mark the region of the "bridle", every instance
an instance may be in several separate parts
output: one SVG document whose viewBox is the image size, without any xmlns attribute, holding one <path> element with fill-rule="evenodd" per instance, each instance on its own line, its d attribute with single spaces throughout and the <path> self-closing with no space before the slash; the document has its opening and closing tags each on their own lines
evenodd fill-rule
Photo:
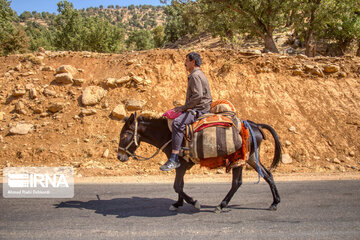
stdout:
<svg viewBox="0 0 360 240">
<path fill-rule="evenodd" d="M 126 153 L 131 157 L 138 161 L 144 161 L 149 160 L 153 158 L 161 151 L 172 141 L 171 139 L 168 141 L 160 148 L 150 157 L 146 157 L 140 156 L 134 153 L 132 153 L 128 150 L 132 144 L 136 144 L 135 145 L 137 148 L 139 146 L 138 139 L 138 121 L 136 117 L 135 119 L 135 128 L 132 140 L 130 142 L 125 148 L 121 147 L 118 147 L 118 150 L 122 151 Z"/>
</svg>

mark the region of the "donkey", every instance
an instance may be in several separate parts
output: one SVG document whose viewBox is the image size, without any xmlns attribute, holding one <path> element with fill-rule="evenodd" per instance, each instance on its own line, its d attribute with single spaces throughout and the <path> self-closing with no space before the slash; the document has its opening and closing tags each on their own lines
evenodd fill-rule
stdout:
<svg viewBox="0 0 360 240">
<path fill-rule="evenodd" d="M 117 157 L 122 162 L 128 161 L 130 156 L 138 160 L 147 160 L 153 157 L 162 150 L 168 158 L 171 154 L 171 140 L 172 134 L 168 127 L 167 119 L 163 118 L 151 118 L 140 116 L 138 118 L 136 113 L 124 119 L 125 123 L 121 131 Z M 267 129 L 273 136 L 275 143 L 275 151 L 273 161 L 270 170 L 267 169 L 260 163 L 256 165 L 255 156 L 255 145 L 250 136 L 250 156 L 247 163 L 257 171 L 262 170 L 264 180 L 269 184 L 273 197 L 273 201 L 268 210 L 277 210 L 277 206 L 280 202 L 280 197 L 272 175 L 270 171 L 272 169 L 276 168 L 281 158 L 281 146 L 278 135 L 271 126 L 264 124 L 257 124 L 248 120 L 256 140 L 258 149 L 261 143 L 265 138 L 261 128 Z M 170 210 L 176 210 L 181 206 L 183 206 L 184 200 L 196 208 L 200 209 L 200 205 L 198 201 L 193 199 L 183 191 L 184 185 L 184 174 L 195 164 L 190 161 L 189 162 L 180 157 L 181 166 L 176 169 L 176 174 L 173 188 L 178 195 L 178 201 L 170 206 Z M 220 204 L 216 207 L 215 212 L 220 212 L 227 207 L 230 201 L 238 189 L 242 184 L 242 174 L 243 166 L 232 168 L 232 185 L 230 190 Z M 146 158 L 139 156 L 134 153 L 142 141 L 157 147 L 158 151 L 150 158 Z"/>
</svg>

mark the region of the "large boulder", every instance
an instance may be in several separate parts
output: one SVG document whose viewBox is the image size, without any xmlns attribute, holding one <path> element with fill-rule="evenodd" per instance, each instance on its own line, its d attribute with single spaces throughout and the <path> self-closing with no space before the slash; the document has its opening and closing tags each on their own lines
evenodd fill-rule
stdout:
<svg viewBox="0 0 360 240">
<path fill-rule="evenodd" d="M 76 68 L 75 68 L 70 65 L 64 65 L 60 66 L 56 71 L 56 74 L 67 73 L 71 73 L 69 74 L 74 75 L 78 72 Z"/>
<path fill-rule="evenodd" d="M 132 111 L 141 110 L 146 103 L 146 102 L 142 100 L 131 99 L 126 101 L 126 109 L 130 111 Z"/>
<path fill-rule="evenodd" d="M 82 101 L 83 105 L 87 106 L 88 105 L 95 105 L 99 103 L 102 99 L 104 97 L 107 95 L 107 91 L 102 88 L 98 86 L 88 86 L 83 92 L 82 97 Z"/>
</svg>

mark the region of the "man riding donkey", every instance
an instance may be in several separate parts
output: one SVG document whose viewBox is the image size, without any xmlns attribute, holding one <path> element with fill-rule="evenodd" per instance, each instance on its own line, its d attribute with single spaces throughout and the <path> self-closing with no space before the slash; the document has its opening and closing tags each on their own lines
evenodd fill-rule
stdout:
<svg viewBox="0 0 360 240">
<path fill-rule="evenodd" d="M 210 111 L 212 100 L 209 84 L 208 80 L 200 68 L 201 64 L 201 57 L 197 52 L 192 52 L 187 54 L 185 64 L 186 69 L 189 73 L 185 105 L 174 108 L 173 111 L 179 114 L 179 116 L 175 118 L 172 124 L 172 154 L 166 163 L 159 168 L 164 171 L 169 171 L 180 166 L 180 163 L 178 158 L 184 135 L 184 130 L 186 125 L 194 123 L 198 117 Z"/>
</svg>

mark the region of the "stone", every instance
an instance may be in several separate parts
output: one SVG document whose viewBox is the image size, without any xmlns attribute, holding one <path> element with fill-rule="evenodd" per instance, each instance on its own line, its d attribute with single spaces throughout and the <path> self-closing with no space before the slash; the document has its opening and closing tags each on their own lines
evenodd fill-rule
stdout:
<svg viewBox="0 0 360 240">
<path fill-rule="evenodd" d="M 341 166 L 338 167 L 338 168 L 340 172 L 345 172 L 346 171 L 345 167 Z"/>
<path fill-rule="evenodd" d="M 285 146 L 288 147 L 292 145 L 292 143 L 290 141 L 286 140 L 285 142 Z"/>
<path fill-rule="evenodd" d="M 335 65 L 325 65 L 324 68 L 324 72 L 327 73 L 335 73 L 340 71 L 340 67 Z"/>
<path fill-rule="evenodd" d="M 71 75 L 75 75 L 77 73 L 77 69 L 73 67 L 70 65 L 64 65 L 60 66 L 58 69 L 57 67 L 56 74 L 66 73 L 70 73 Z"/>
<path fill-rule="evenodd" d="M 123 104 L 120 104 L 116 106 L 112 112 L 112 116 L 120 120 L 121 120 L 126 116 L 126 112 L 125 108 Z"/>
<path fill-rule="evenodd" d="M 95 109 L 82 109 L 81 112 L 82 115 L 85 116 L 95 115 L 97 112 Z"/>
<path fill-rule="evenodd" d="M 64 109 L 65 105 L 64 103 L 57 102 L 55 103 L 51 103 L 53 104 L 49 105 L 47 109 L 51 112 L 54 113 L 58 112 Z"/>
<path fill-rule="evenodd" d="M 33 99 L 37 98 L 37 92 L 35 88 L 31 88 L 29 92 L 29 95 L 31 99 Z"/>
<path fill-rule="evenodd" d="M 142 100 L 131 99 L 126 101 L 126 109 L 130 111 L 132 111 L 141 110 L 145 104 L 146 102 Z"/>
<path fill-rule="evenodd" d="M 138 76 L 133 76 L 132 75 L 131 80 L 138 84 L 142 83 L 144 80 L 144 79 Z"/>
<path fill-rule="evenodd" d="M 86 81 L 83 79 L 73 79 L 73 84 L 76 86 L 80 86 Z"/>
<path fill-rule="evenodd" d="M 355 156 L 355 152 L 354 151 L 350 151 L 349 154 L 350 157 L 354 157 Z M 1 114 L 1 113 L 0 112 L 0 114 Z"/>
<path fill-rule="evenodd" d="M 73 83 L 73 77 L 71 73 L 59 73 L 61 74 L 56 74 L 55 77 L 55 82 L 61 84 L 69 84 Z"/>
<path fill-rule="evenodd" d="M 133 64 L 136 63 L 137 60 L 135 59 L 130 59 L 132 60 L 128 60 L 126 64 L 127 66 L 128 64 L 128 66 Z"/>
<path fill-rule="evenodd" d="M 22 123 L 17 123 L 16 126 L 10 128 L 10 133 L 16 135 L 25 135 L 29 133 L 29 132 L 33 127 L 33 125 L 32 124 Z"/>
<path fill-rule="evenodd" d="M 56 70 L 52 67 L 50 66 L 44 66 L 39 69 L 42 71 L 52 71 L 52 72 Z"/>
<path fill-rule="evenodd" d="M 288 164 L 292 163 L 292 159 L 289 154 L 282 154 L 282 163 L 284 164 Z"/>
<path fill-rule="evenodd" d="M 56 96 L 57 95 L 56 91 L 46 88 L 45 88 L 43 92 L 45 94 L 43 95 L 50 96 Z"/>
<path fill-rule="evenodd" d="M 122 84 L 129 82 L 131 79 L 131 77 L 130 76 L 127 76 L 123 77 L 119 79 L 118 79 L 115 81 L 117 85 L 118 83 L 119 85 Z"/>
<path fill-rule="evenodd" d="M 33 88 L 34 88 L 34 84 L 30 83 L 29 83 L 25 85 L 25 89 L 28 91 Z"/>
<path fill-rule="evenodd" d="M 114 78 L 107 78 L 105 81 L 105 85 L 108 87 L 112 88 L 116 88 L 117 86 L 116 79 Z"/>
<path fill-rule="evenodd" d="M 347 73 L 345 72 L 340 72 L 338 76 L 339 78 L 343 78 L 347 77 Z"/>
<path fill-rule="evenodd" d="M 324 75 L 323 71 L 319 68 L 315 67 L 317 68 L 312 69 L 311 72 L 313 75 L 316 75 L 320 77 L 324 77 Z"/>
<path fill-rule="evenodd" d="M 13 95 L 14 97 L 18 97 L 22 96 L 26 94 L 26 90 L 24 89 L 15 89 L 14 88 L 12 96 Z"/>
<path fill-rule="evenodd" d="M 293 76 L 299 76 L 303 74 L 301 73 L 303 73 L 301 69 L 295 69 L 293 72 Z"/>
<path fill-rule="evenodd" d="M 5 113 L 4 112 L 0 112 L 0 121 L 3 121 L 5 117 Z"/>
<path fill-rule="evenodd" d="M 104 158 L 108 158 L 109 154 L 109 149 L 106 149 L 103 154 L 102 157 Z"/>
<path fill-rule="evenodd" d="M 142 116 L 148 118 L 158 118 L 159 116 L 159 114 L 153 111 L 143 111 L 139 114 Z"/>
<path fill-rule="evenodd" d="M 341 162 L 338 158 L 334 158 L 333 161 L 333 163 L 340 164 Z"/>
<path fill-rule="evenodd" d="M 100 87 L 96 86 L 89 86 L 83 91 L 82 98 L 82 102 L 85 106 L 90 105 L 95 105 L 99 103 L 102 99 L 103 98 L 107 95 L 107 91 Z"/>
<path fill-rule="evenodd" d="M 20 114 L 26 114 L 25 106 L 23 102 L 21 101 L 20 101 L 16 103 L 15 106 L 15 111 Z"/>
<path fill-rule="evenodd" d="M 19 64 L 13 68 L 15 69 L 13 70 L 20 72 L 22 68 L 22 64 L 21 63 Z"/>
<path fill-rule="evenodd" d="M 302 54 L 298 54 L 296 57 L 300 59 L 308 59 L 308 57 L 306 55 Z"/>
<path fill-rule="evenodd" d="M 296 133 L 296 127 L 295 126 L 291 126 L 288 130 L 291 132 Z"/>
</svg>

